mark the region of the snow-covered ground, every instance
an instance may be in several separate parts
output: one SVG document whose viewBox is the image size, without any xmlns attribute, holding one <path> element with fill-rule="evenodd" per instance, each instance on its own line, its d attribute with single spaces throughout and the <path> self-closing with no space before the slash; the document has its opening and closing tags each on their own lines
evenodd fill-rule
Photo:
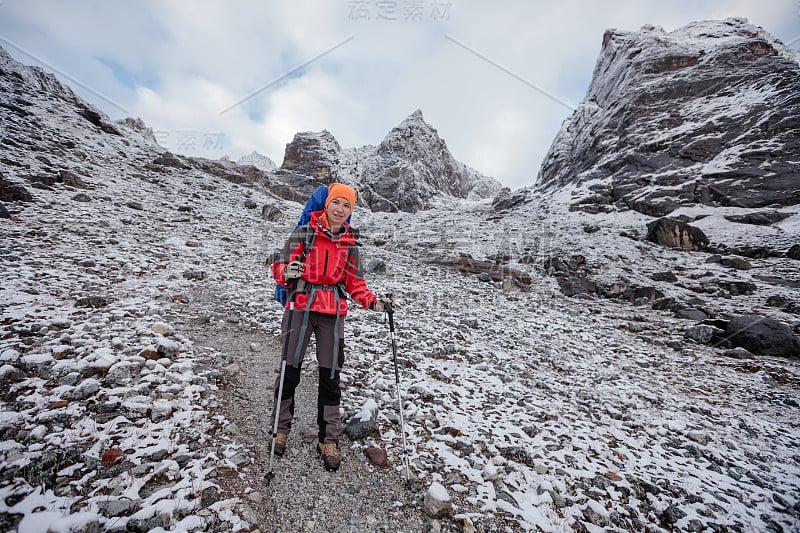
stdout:
<svg viewBox="0 0 800 533">
<path fill-rule="evenodd" d="M 689 256 L 615 235 L 617 228 L 639 222 L 600 214 L 594 221 L 605 228 L 588 236 L 579 229 L 588 215 L 532 206 L 500 218 L 481 203 L 445 201 L 437 209 L 413 214 L 356 212 L 354 224 L 362 228 L 363 261 L 384 260 L 387 272 L 367 275 L 376 293 L 393 293 L 398 303 L 396 322 L 407 435 L 413 475 L 425 484 L 440 483 L 454 500 L 456 520 L 506 514 L 522 530 L 680 529 L 789 530 L 798 528 L 798 411 L 800 371 L 797 361 L 771 358 L 740 360 L 721 357 L 719 350 L 686 342 L 681 332 L 689 323 L 660 312 L 605 300 L 567 299 L 534 265 L 511 263 L 535 276 L 529 293 L 420 262 L 424 258 L 470 254 L 477 260 L 502 251 L 543 259 L 554 251 L 584 253 L 590 263 L 606 258 L 607 276 L 640 274 Z M 220 364 L 200 358 L 183 332 L 194 286 L 215 291 L 225 316 L 277 337 L 279 314 L 264 257 L 282 242 L 301 207 L 285 201 L 283 221 L 266 222 L 243 202 L 247 196 L 259 205 L 276 202 L 268 193 L 210 177 L 168 172 L 154 179 L 116 178 L 100 171 L 87 179 L 99 188 L 83 191 L 92 201 L 72 201 L 77 189 L 36 190 L 37 201 L 1 223 L 3 269 L 0 354 L 2 361 L 2 516 L 22 514 L 19 531 L 67 531 L 77 523 L 101 523 L 107 530 L 122 531 L 132 522 L 177 531 L 227 520 L 231 529 L 246 527 L 237 514 L 239 500 L 208 497 L 215 469 L 247 466 L 218 411 L 218 382 L 225 379 Z M 349 416 L 371 401 L 378 403 L 383 445 L 397 469 L 403 465 L 388 328 L 374 313 L 356 309 L 348 317 L 344 405 Z M 123 453 L 118 465 L 101 467 L 103 454 L 114 447 Z M 668 340 L 682 340 L 682 349 L 667 348 Z M 792 232 L 797 217 L 782 222 Z"/>
<path fill-rule="evenodd" d="M 673 251 L 643 240 L 648 217 L 632 213 L 591 215 L 567 210 L 571 191 L 565 190 L 505 214 L 492 213 L 488 203 L 442 200 L 433 209 L 412 214 L 356 211 L 353 223 L 362 229 L 364 263 L 383 259 L 387 271 L 367 274 L 374 291 L 395 294 L 400 373 L 412 475 L 435 495 L 453 498 L 453 517 L 441 527 L 469 529 L 469 524 L 504 523 L 512 530 L 792 531 L 800 529 L 800 427 L 800 366 L 796 359 L 724 357 L 721 350 L 687 341 L 683 331 L 693 323 L 666 312 L 619 301 L 564 297 L 541 268 L 546 257 L 582 255 L 597 281 L 649 284 L 678 299 L 699 294 L 717 315 L 758 312 L 797 326 L 797 317 L 764 303 L 772 294 L 798 302 L 798 263 L 785 257 L 752 259 L 753 269 L 739 272 L 707 261 L 707 254 Z M 231 323 L 277 338 L 280 314 L 265 258 L 282 244 L 302 208 L 256 186 L 237 185 L 173 158 L 165 158 L 149 136 L 130 125 L 108 124 L 52 78 L 4 59 L 2 124 L 6 149 L 0 161 L 1 178 L 25 185 L 34 198 L 28 203 L 6 201 L 13 217 L 0 219 L 0 529 L 22 532 L 247 530 L 255 526 L 243 495 L 225 493 L 219 479 L 230 474 L 262 479 L 246 449 L 221 412 L 222 395 L 232 393 L 225 354 L 199 348 L 188 334 L 198 316 Z M 344 405 L 347 419 L 376 403 L 383 446 L 396 469 L 403 464 L 388 326 L 376 314 L 355 308 L 348 318 Z M 721 217 L 738 209 L 687 212 L 714 242 L 785 250 L 798 235 L 799 214 L 770 226 L 732 224 Z M 422 262 L 427 258 L 452 258 L 461 253 L 481 260 L 509 253 L 509 265 L 533 275 L 529 292 Z M 707 294 L 696 290 L 713 279 L 757 280 L 760 275 L 789 283 L 760 283 L 752 295 Z M 71 169 L 86 185 L 76 187 L 55 179 L 59 169 Z M 268 204 L 284 212 L 281 221 L 264 221 L 259 208 Z M 652 281 L 651 274 L 675 269 L 680 283 Z M 193 298 L 200 291 L 218 295 L 211 310 Z"/>
</svg>

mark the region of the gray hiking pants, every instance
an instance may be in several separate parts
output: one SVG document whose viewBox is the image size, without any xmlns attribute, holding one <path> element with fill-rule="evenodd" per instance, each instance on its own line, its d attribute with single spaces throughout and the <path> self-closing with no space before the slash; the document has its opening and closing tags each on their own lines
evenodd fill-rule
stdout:
<svg viewBox="0 0 800 533">
<path fill-rule="evenodd" d="M 313 332 L 316 342 L 316 354 L 319 367 L 319 379 L 317 409 L 318 436 L 320 442 L 337 443 L 343 430 L 339 409 L 341 399 L 340 380 L 340 371 L 344 362 L 344 317 L 339 317 L 338 334 L 334 335 L 336 316 L 313 312 L 309 312 L 307 328 L 301 340 L 300 336 L 305 310 L 285 310 L 282 322 L 282 337 L 288 335 L 287 358 L 282 394 L 278 410 L 278 432 L 288 434 L 291 428 L 295 405 L 295 390 L 299 383 L 304 356 Z M 334 338 L 338 338 L 338 350 L 336 371 L 332 373 L 334 346 Z M 297 367 L 293 367 L 293 359 L 299 343 L 301 357 Z M 280 373 L 276 379 L 274 396 L 276 397 L 280 384 Z M 291 331 L 287 331 L 290 313 L 294 313 L 291 322 Z M 270 428 L 274 427 L 274 420 L 270 420 Z"/>
</svg>

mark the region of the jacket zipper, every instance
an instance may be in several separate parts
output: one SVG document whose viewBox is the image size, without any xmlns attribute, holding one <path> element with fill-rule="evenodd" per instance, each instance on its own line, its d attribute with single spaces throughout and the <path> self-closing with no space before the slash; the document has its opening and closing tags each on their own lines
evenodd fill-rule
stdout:
<svg viewBox="0 0 800 533">
<path fill-rule="evenodd" d="M 323 268 L 323 276 L 326 275 L 327 271 L 327 266 L 329 254 L 328 250 L 326 250 L 325 253 L 325 258 Z"/>
</svg>

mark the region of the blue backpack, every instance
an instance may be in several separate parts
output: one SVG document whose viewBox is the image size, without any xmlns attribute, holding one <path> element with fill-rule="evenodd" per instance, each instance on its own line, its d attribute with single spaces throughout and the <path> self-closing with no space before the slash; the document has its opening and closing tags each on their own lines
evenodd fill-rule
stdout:
<svg viewBox="0 0 800 533">
<path fill-rule="evenodd" d="M 308 199 L 305 205 L 302 213 L 294 229 L 296 229 L 310 222 L 311 213 L 324 209 L 328 194 L 328 188 L 325 184 L 317 188 Z M 284 286 L 276 284 L 274 295 L 274 299 L 279 302 L 284 307 L 288 300 L 288 292 Z M 306 242 L 304 252 L 306 256 L 313 245 L 313 239 L 309 239 L 310 242 Z M 346 220 L 349 224 L 350 217 Z M 309 235 L 314 236 L 313 231 Z"/>
</svg>

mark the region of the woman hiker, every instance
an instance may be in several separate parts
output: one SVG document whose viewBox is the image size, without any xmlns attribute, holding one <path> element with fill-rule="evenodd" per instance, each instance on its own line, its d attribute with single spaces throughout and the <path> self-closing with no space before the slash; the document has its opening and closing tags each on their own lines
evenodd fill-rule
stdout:
<svg viewBox="0 0 800 533">
<path fill-rule="evenodd" d="M 346 221 L 355 207 L 357 192 L 352 187 L 339 183 L 332 183 L 329 187 L 324 209 L 313 213 L 309 223 L 294 230 L 286 242 L 278 258 L 272 265 L 272 272 L 276 282 L 287 287 L 291 294 L 282 321 L 286 365 L 280 402 L 274 412 L 278 418 L 277 433 L 274 448 L 275 455 L 282 456 L 285 452 L 294 412 L 294 394 L 300 380 L 303 359 L 313 331 L 316 339 L 316 354 L 319 367 L 319 381 L 317 411 L 318 435 L 319 441 L 317 449 L 328 471 L 338 470 L 341 461 L 337 447 L 343 428 L 339 410 L 341 394 L 340 385 L 340 374 L 344 361 L 344 319 L 348 309 L 345 293 L 353 300 L 365 308 L 381 312 L 393 302 L 387 296 L 379 299 L 366 287 L 353 230 Z M 276 379 L 275 390 L 276 403 L 280 382 L 280 376 Z M 269 424 L 274 429 L 274 418 Z"/>
</svg>

